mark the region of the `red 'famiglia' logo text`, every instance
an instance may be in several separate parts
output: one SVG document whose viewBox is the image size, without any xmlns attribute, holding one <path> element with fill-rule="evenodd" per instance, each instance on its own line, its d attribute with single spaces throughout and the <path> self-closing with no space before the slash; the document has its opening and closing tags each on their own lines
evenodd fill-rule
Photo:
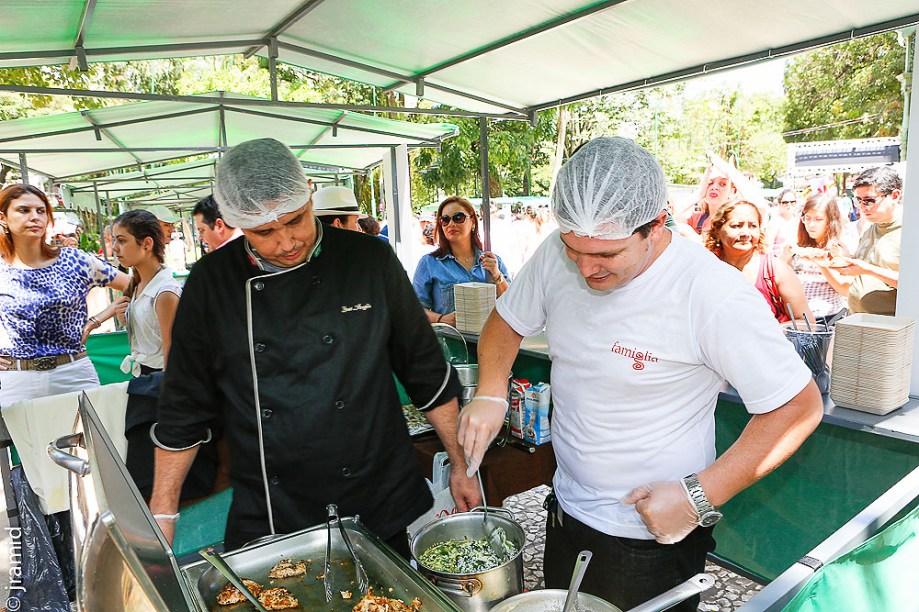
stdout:
<svg viewBox="0 0 919 612">
<path fill-rule="evenodd" d="M 657 363 L 659 359 L 648 352 L 621 346 L 617 340 L 612 347 L 611 351 L 615 354 L 631 358 L 634 362 L 631 367 L 636 370 L 643 370 L 645 367 L 645 362 L 650 363 Z"/>
</svg>

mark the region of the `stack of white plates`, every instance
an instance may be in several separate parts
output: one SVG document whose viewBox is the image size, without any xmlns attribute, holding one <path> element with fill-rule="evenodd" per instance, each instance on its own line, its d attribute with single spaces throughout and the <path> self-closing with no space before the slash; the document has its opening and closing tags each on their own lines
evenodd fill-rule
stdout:
<svg viewBox="0 0 919 612">
<path fill-rule="evenodd" d="M 490 283 L 473 282 L 454 285 L 454 296 L 455 300 L 457 329 L 461 331 L 473 333 L 480 333 L 488 316 L 494 307 L 496 298 L 496 286 Z"/>
<path fill-rule="evenodd" d="M 830 397 L 839 406 L 880 415 L 885 415 L 907 403 L 910 389 L 915 319 L 859 313 L 840 320 L 836 325 L 832 359 Z"/>
</svg>

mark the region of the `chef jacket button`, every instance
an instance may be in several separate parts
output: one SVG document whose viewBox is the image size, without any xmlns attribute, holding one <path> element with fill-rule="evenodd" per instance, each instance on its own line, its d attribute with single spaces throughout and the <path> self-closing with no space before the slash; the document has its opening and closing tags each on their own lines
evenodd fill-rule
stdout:
<svg viewBox="0 0 919 612">
<path fill-rule="evenodd" d="M 270 480 L 270 484 L 275 486 L 279 484 L 280 482 L 280 478 L 277 476 L 273 476 Z"/>
<path fill-rule="evenodd" d="M 335 407 L 340 410 L 344 408 L 345 406 L 345 402 L 341 400 L 339 400 L 334 403 Z"/>
<path fill-rule="evenodd" d="M 312 279 L 312 284 L 315 286 L 320 284 L 320 277 L 318 276 L 313 276 Z"/>
<path fill-rule="evenodd" d="M 273 412 L 271 409 L 266 408 L 262 410 L 262 415 L 264 419 L 266 419 L 270 418 Z"/>
<path fill-rule="evenodd" d="M 346 467 L 341 469 L 341 474 L 345 477 L 350 477 L 352 473 L 350 468 Z"/>
<path fill-rule="evenodd" d="M 263 290 L 265 285 L 262 281 L 256 281 L 253 285 L 254 289 L 257 291 L 261 291 Z"/>
<path fill-rule="evenodd" d="M 267 348 L 265 344 L 260 342 L 258 342 L 254 344 L 254 348 L 255 352 L 260 353 L 264 352 Z"/>
<path fill-rule="evenodd" d="M 323 336 L 322 341 L 324 344 L 329 345 L 333 344 L 335 341 L 335 337 L 331 334 L 327 334 Z"/>
</svg>

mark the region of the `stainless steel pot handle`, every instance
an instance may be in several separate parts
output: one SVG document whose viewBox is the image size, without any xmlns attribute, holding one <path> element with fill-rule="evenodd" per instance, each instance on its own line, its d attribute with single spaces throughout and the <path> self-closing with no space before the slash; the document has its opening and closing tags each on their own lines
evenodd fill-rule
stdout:
<svg viewBox="0 0 919 612">
<path fill-rule="evenodd" d="M 66 448 L 85 448 L 83 432 L 79 432 L 60 437 L 49 444 L 47 451 L 51 460 L 58 465 L 80 476 L 84 476 L 90 472 L 90 466 L 89 462 L 63 450 Z"/>
<path fill-rule="evenodd" d="M 628 611 L 629 612 L 657 612 L 665 610 L 693 596 L 703 592 L 711 588 L 715 585 L 715 578 L 708 574 L 704 573 L 700 573 L 654 598 Z"/>
<path fill-rule="evenodd" d="M 429 580 L 439 589 L 445 593 L 463 597 L 472 597 L 480 592 L 483 587 L 481 580 L 477 578 L 451 578 L 439 576 L 429 576 Z"/>
<path fill-rule="evenodd" d="M 510 520 L 516 521 L 516 518 L 512 511 L 509 510 L 502 507 L 497 507 L 487 506 L 487 513 L 502 514 L 507 516 Z M 477 506 L 470 509 L 469 512 L 486 512 L 486 508 L 483 506 Z"/>
<path fill-rule="evenodd" d="M 469 361 L 469 354 L 467 341 L 460 331 L 456 328 L 448 324 L 440 322 L 431 323 L 431 327 L 435 329 L 435 334 L 440 335 L 438 330 L 444 328 L 453 332 L 452 335 L 458 338 L 462 341 L 466 355 L 465 359 L 463 363 L 468 365 Z"/>
</svg>

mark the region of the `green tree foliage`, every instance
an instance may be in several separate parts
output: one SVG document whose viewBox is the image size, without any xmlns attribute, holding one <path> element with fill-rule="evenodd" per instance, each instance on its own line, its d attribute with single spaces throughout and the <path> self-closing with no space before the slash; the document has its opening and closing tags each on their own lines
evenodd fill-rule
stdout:
<svg viewBox="0 0 919 612">
<path fill-rule="evenodd" d="M 898 43 L 896 33 L 885 33 L 824 48 L 797 56 L 787 63 L 784 79 L 786 98 L 784 109 L 784 131 L 788 132 L 826 126 L 849 120 L 862 121 L 787 136 L 789 142 L 850 139 L 899 135 L 903 116 L 901 79 L 904 71 L 906 50 Z"/>
</svg>

